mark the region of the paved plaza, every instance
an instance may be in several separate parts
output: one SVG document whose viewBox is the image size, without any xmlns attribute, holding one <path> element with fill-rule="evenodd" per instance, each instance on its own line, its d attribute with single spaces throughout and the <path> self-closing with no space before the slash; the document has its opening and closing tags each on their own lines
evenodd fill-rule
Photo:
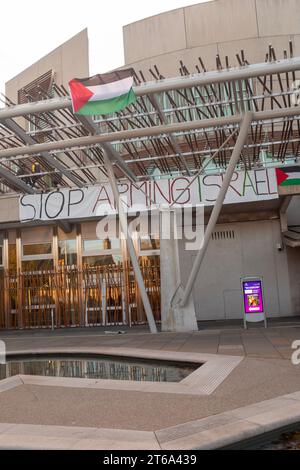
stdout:
<svg viewBox="0 0 300 470">
<path fill-rule="evenodd" d="M 136 326 L 132 328 L 121 327 L 102 327 L 58 329 L 54 331 L 43 329 L 18 331 L 14 330 L 0 332 L 0 338 L 6 342 L 7 351 L 26 349 L 58 348 L 66 346 L 75 347 L 104 346 L 117 348 L 122 347 L 128 347 L 132 348 L 204 353 L 234 355 L 242 355 L 249 358 L 278 359 L 290 360 L 292 352 L 291 343 L 295 340 L 300 339 L 300 317 L 275 319 L 269 320 L 268 328 L 264 328 L 262 324 L 252 325 L 245 330 L 239 321 L 233 322 L 221 322 L 216 321 L 199 323 L 199 332 L 185 333 L 168 333 L 150 334 L 147 326 Z M 123 331 L 125 334 L 116 334 Z"/>
<path fill-rule="evenodd" d="M 260 402 L 278 400 L 280 404 L 292 406 L 292 418 L 300 413 L 300 402 L 281 397 L 300 391 L 300 366 L 291 364 L 292 342 L 300 338 L 300 324 L 296 318 L 277 321 L 270 321 L 268 329 L 255 325 L 245 331 L 238 323 L 213 322 L 201 324 L 199 332 L 187 333 L 168 333 L 150 334 L 146 327 L 122 328 L 123 334 L 118 334 L 118 328 L 110 329 L 108 334 L 104 328 L 56 330 L 16 331 L 1 332 L 1 339 L 5 341 L 8 353 L 22 351 L 57 352 L 70 349 L 77 352 L 114 349 L 116 354 L 128 348 L 144 354 L 173 352 L 174 357 L 184 353 L 236 357 L 241 357 L 240 362 L 217 388 L 210 395 L 199 395 L 184 393 L 161 392 L 142 390 L 122 389 L 117 387 L 94 388 L 77 384 L 76 379 L 67 379 L 72 383 L 65 386 L 54 383 L 21 380 L 17 385 L 7 386 L 0 394 L 0 424 L 0 446 L 5 445 L 1 438 L 7 439 L 8 426 L 27 426 L 32 430 L 36 426 L 53 431 L 64 426 L 67 434 L 80 428 L 98 430 L 105 429 L 117 432 L 124 430 L 141 433 L 161 433 L 166 429 L 170 429 L 171 441 L 177 439 L 177 427 L 195 424 L 203 420 L 222 419 L 236 410 L 258 405 L 263 410 Z M 50 444 L 34 443 L 49 448 Z M 118 445 L 122 449 L 122 439 Z"/>
</svg>

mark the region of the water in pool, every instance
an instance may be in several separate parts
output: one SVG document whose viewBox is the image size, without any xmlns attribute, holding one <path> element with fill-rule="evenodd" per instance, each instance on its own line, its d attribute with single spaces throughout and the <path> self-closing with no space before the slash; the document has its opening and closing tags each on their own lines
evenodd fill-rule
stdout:
<svg viewBox="0 0 300 470">
<path fill-rule="evenodd" d="M 5 364 L 0 364 L 0 380 L 17 374 L 83 378 L 104 379 L 127 380 L 142 381 L 165 382 L 179 382 L 200 366 L 193 364 L 184 364 L 180 365 L 173 363 L 156 362 L 144 361 L 132 358 L 102 357 L 85 357 L 81 358 L 77 357 L 28 357 L 11 359 Z"/>
<path fill-rule="evenodd" d="M 286 432 L 282 433 L 279 437 L 266 444 L 261 446 L 259 449 L 264 450 L 300 450 L 300 425 L 299 428 L 296 430 L 290 432 Z"/>
</svg>

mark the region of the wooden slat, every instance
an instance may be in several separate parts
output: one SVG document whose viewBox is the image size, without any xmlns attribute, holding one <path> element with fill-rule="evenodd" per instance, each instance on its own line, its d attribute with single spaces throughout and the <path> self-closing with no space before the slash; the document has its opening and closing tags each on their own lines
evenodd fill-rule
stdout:
<svg viewBox="0 0 300 470">
<path fill-rule="evenodd" d="M 18 273 L 0 271 L 0 328 L 51 328 L 53 315 L 54 327 L 60 327 L 109 325 L 126 325 L 147 323 L 143 306 L 138 302 L 139 294 L 132 267 L 128 261 L 123 263 L 101 266 L 84 266 L 82 270 L 75 267 L 66 266 L 60 267 L 56 270 L 24 272 Z M 141 269 L 153 311 L 156 320 L 160 322 L 160 277 L 159 256 L 155 261 L 147 259 L 141 261 Z M 8 292 L 8 322 L 5 317 L 4 285 Z"/>
</svg>

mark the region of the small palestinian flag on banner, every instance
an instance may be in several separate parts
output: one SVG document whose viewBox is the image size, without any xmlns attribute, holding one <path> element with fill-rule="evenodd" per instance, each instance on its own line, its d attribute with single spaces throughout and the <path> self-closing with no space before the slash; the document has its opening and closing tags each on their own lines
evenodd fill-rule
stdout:
<svg viewBox="0 0 300 470">
<path fill-rule="evenodd" d="M 92 77 L 80 79 L 76 78 L 72 79 L 69 83 L 69 87 L 72 103 L 74 113 L 82 115 L 97 115 L 110 114 L 119 111 L 137 100 L 133 90 L 133 69 L 125 69 L 118 71 L 102 74 L 98 74 Z"/>
<path fill-rule="evenodd" d="M 300 166 L 292 166 L 288 167 L 276 168 L 276 172 L 277 182 L 278 186 L 285 186 L 300 185 Z"/>
</svg>

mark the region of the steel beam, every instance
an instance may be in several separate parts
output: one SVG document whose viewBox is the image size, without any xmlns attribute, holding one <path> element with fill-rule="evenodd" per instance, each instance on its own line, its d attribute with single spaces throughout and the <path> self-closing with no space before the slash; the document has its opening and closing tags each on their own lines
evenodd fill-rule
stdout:
<svg viewBox="0 0 300 470">
<path fill-rule="evenodd" d="M 173 78 L 169 78 L 153 82 L 148 82 L 133 89 L 138 96 L 144 94 L 159 93 L 172 90 L 184 89 L 197 86 L 201 87 L 202 86 L 230 81 L 241 80 L 289 72 L 300 70 L 300 57 L 296 57 L 287 60 L 249 65 L 243 67 L 227 69 L 219 71 L 214 71 Z"/>
<path fill-rule="evenodd" d="M 165 79 L 142 84 L 133 88 L 136 95 L 138 96 L 175 90 L 218 83 L 223 83 L 228 81 L 248 79 L 276 74 L 299 71 L 300 69 L 300 56 L 293 58 L 280 61 L 248 65 L 244 67 L 208 72 L 186 76 Z M 70 97 L 60 97 L 42 101 L 12 106 L 7 108 L 0 109 L 0 120 L 20 116 L 58 110 L 70 107 L 71 103 Z"/>
<path fill-rule="evenodd" d="M 11 118 L 37 114 L 45 112 L 49 112 L 61 109 L 64 109 L 71 106 L 71 101 L 70 97 L 58 97 L 51 99 L 28 103 L 16 105 L 11 106 L 0 109 L 0 120 Z"/>
<path fill-rule="evenodd" d="M 23 193 L 31 194 L 35 194 L 36 191 L 25 183 L 21 179 L 16 176 L 10 171 L 0 166 L 0 176 L 5 180 L 12 184 L 15 188 L 17 188 Z"/>
<path fill-rule="evenodd" d="M 107 154 L 112 162 L 116 162 L 115 163 L 131 182 L 136 182 L 137 180 L 133 172 L 129 169 L 127 165 L 124 161 L 121 156 L 110 143 L 102 143 L 101 146 Z M 92 135 L 101 135 L 98 127 L 89 116 L 78 116 L 78 118 L 83 125 L 87 128 Z"/>
<path fill-rule="evenodd" d="M 286 212 L 291 201 L 293 197 L 293 195 L 287 195 L 289 196 L 284 196 L 283 200 L 280 206 L 280 212 L 285 213 L 286 213 Z"/>
<path fill-rule="evenodd" d="M 140 129 L 136 129 L 114 132 L 98 135 L 78 137 L 65 140 L 51 142 L 7 149 L 0 151 L 0 159 L 6 157 L 12 157 L 22 155 L 27 155 L 38 154 L 42 152 L 49 152 L 59 150 L 70 149 L 73 147 L 94 145 L 134 138 L 159 136 L 176 132 L 187 132 L 193 130 L 219 127 L 236 125 L 241 122 L 242 116 L 240 115 L 230 116 L 211 119 L 207 119 L 157 126 Z M 290 117 L 294 118 L 300 115 L 300 106 L 295 107 L 283 108 L 273 110 L 269 110 L 253 113 L 253 121 L 268 121 L 273 119 L 286 118 Z"/>
<path fill-rule="evenodd" d="M 205 163 L 203 167 L 200 168 L 197 172 L 193 174 L 193 177 L 182 191 L 170 205 L 170 208 L 177 203 L 177 202 L 186 191 L 200 175 L 204 172 L 206 168 L 216 157 L 219 153 L 235 135 L 238 129 L 237 129 L 231 133 L 221 145 L 213 154 L 213 155 L 209 157 L 207 162 Z"/>
<path fill-rule="evenodd" d="M 172 144 L 175 151 L 181 159 L 182 162 L 188 175 L 191 176 L 191 173 L 185 160 L 182 155 L 182 153 L 179 145 L 173 133 L 172 132 L 169 136 Z M 152 94 L 149 98 L 152 103 L 158 114 L 162 124 L 166 125 L 167 123 L 165 115 L 158 102 L 157 98 L 155 94 Z"/>
<path fill-rule="evenodd" d="M 65 176 L 77 186 L 82 188 L 84 185 L 81 180 L 71 173 L 72 172 L 68 169 L 47 152 L 41 152 L 41 155 L 46 162 L 52 167 L 56 169 L 60 172 Z M 13 119 L 3 119 L 3 125 L 7 128 L 13 132 L 23 140 L 25 144 L 31 145 L 35 145 L 36 141 L 29 135 L 25 132 L 23 128 L 16 123 Z"/>
<path fill-rule="evenodd" d="M 132 264 L 144 307 L 151 333 L 157 333 L 157 330 L 152 310 L 147 293 L 137 257 L 131 235 L 128 229 L 128 222 L 123 207 L 121 198 L 119 192 L 118 186 L 114 172 L 112 162 L 115 161 L 121 168 L 126 176 L 135 181 L 136 179 L 134 174 L 128 169 L 126 164 L 116 150 L 108 143 L 102 144 L 103 152 L 103 156 L 109 179 L 118 211 L 119 219 L 122 231 L 126 239 L 126 243 L 130 258 Z M 95 135 L 100 135 L 99 130 L 90 117 L 84 116 L 80 116 L 79 119 L 90 132 Z"/>
<path fill-rule="evenodd" d="M 6 149 L 0 151 L 0 158 L 18 156 L 24 154 L 30 155 L 46 151 L 70 149 L 73 147 L 94 145 L 117 141 L 124 139 L 143 137 L 161 136 L 163 134 L 168 134 L 181 131 L 188 131 L 196 129 L 226 125 L 239 124 L 242 117 L 238 115 L 233 117 L 220 118 L 216 119 L 207 119 L 200 121 L 185 122 L 167 125 L 155 126 L 149 128 L 126 130 L 97 135 L 79 137 L 63 140 L 32 145 L 21 147 Z M 300 113 L 300 106 L 299 108 L 299 115 Z"/>
<path fill-rule="evenodd" d="M 10 171 L 0 165 L 0 177 L 3 177 L 3 179 L 12 184 L 14 187 L 19 189 L 22 193 L 35 194 L 36 191 L 31 187 L 27 185 L 24 181 L 17 177 Z"/>
<path fill-rule="evenodd" d="M 196 257 L 185 288 L 179 303 L 180 307 L 183 307 L 187 304 L 193 288 L 208 246 L 211 236 L 216 224 L 224 202 L 228 188 L 230 184 L 236 165 L 239 161 L 242 150 L 246 141 L 253 117 L 252 113 L 248 112 L 244 116 L 240 127 L 240 131 L 233 151 L 223 179 L 222 185 L 215 203 L 207 226 L 205 232 L 202 246 Z"/>
<path fill-rule="evenodd" d="M 293 195 L 287 195 L 289 196 L 284 196 L 283 200 L 280 206 L 279 212 L 280 218 L 281 232 L 283 233 L 288 231 L 288 225 L 287 210 L 291 201 L 293 197 Z"/>
<path fill-rule="evenodd" d="M 121 198 L 119 192 L 117 183 L 116 178 L 114 174 L 113 167 L 111 161 L 104 150 L 103 154 L 106 167 L 108 173 L 109 181 L 111 186 L 115 201 L 118 211 L 119 219 L 122 231 L 126 239 L 126 242 L 136 279 L 140 292 L 146 315 L 151 333 L 157 333 L 157 329 L 146 289 L 144 283 L 137 256 L 134 247 L 130 232 L 128 228 L 128 223 L 126 215 L 123 207 Z"/>
</svg>

